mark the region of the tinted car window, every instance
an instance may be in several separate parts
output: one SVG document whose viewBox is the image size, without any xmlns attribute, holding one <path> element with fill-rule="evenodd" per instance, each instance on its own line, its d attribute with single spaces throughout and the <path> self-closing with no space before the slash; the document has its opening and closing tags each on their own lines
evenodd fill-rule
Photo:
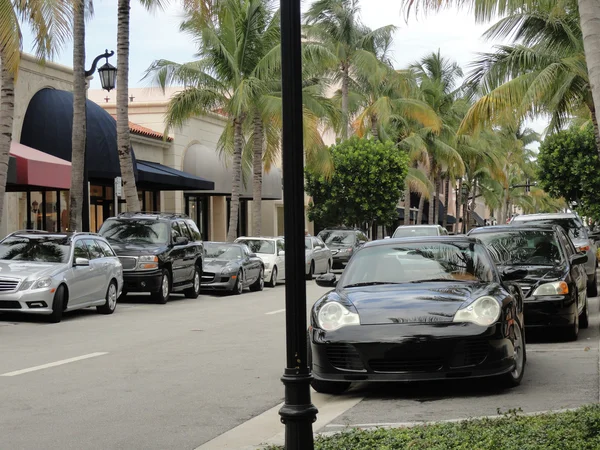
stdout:
<svg viewBox="0 0 600 450">
<path fill-rule="evenodd" d="M 56 263 L 68 263 L 70 256 L 71 247 L 66 237 L 57 238 L 18 236 L 11 236 L 3 241 L 0 245 L 0 259 L 4 260 L 23 261 Z"/>
<path fill-rule="evenodd" d="M 192 235 L 193 240 L 199 241 L 203 239 L 198 228 L 194 222 L 190 220 L 186 221 Z"/>
<path fill-rule="evenodd" d="M 99 245 L 103 252 L 106 257 L 112 257 L 116 256 L 114 252 L 111 248 L 106 242 L 98 240 L 96 240 L 97 244 Z"/>
<path fill-rule="evenodd" d="M 433 227 L 419 227 L 403 226 L 397 228 L 394 233 L 392 237 L 395 238 L 413 237 L 430 236 L 437 236 L 438 232 L 437 228 Z"/>
<path fill-rule="evenodd" d="M 278 240 L 277 243 L 278 252 L 279 251 L 285 251 L 285 249 L 284 242 L 282 240 Z"/>
<path fill-rule="evenodd" d="M 102 258 L 104 257 L 104 253 L 100 246 L 98 245 L 96 240 L 90 239 L 88 239 L 84 240 L 91 258 L 89 259 L 95 259 Z"/>
<path fill-rule="evenodd" d="M 356 240 L 356 236 L 355 232 L 351 231 L 329 230 L 324 230 L 318 234 L 318 237 L 323 240 L 326 245 L 331 246 L 351 246 L 355 244 Z"/>
<path fill-rule="evenodd" d="M 175 241 L 178 237 L 182 237 L 183 235 L 181 231 L 177 222 L 172 222 L 171 225 L 172 240 Z"/>
<path fill-rule="evenodd" d="M 90 256 L 87 247 L 84 242 L 83 240 L 78 240 L 74 245 L 74 253 L 73 257 L 74 259 L 79 258 L 90 259 Z"/>
<path fill-rule="evenodd" d="M 520 224 L 525 223 L 529 224 L 552 225 L 558 225 L 562 227 L 567 233 L 571 239 L 582 239 L 587 238 L 587 233 L 583 225 L 580 221 L 573 218 L 551 218 L 546 219 L 518 220 L 513 221 L 516 224 Z"/>
<path fill-rule="evenodd" d="M 503 231 L 480 233 L 474 233 L 473 236 L 481 240 L 487 247 L 496 263 L 502 265 L 546 265 L 553 266 L 562 262 L 563 258 L 561 247 L 554 232 L 542 230 L 517 230 L 513 231 Z"/>
<path fill-rule="evenodd" d="M 312 243 L 314 248 L 316 249 L 320 249 L 321 247 L 320 243 L 319 245 L 319 240 L 315 239 L 317 238 L 312 238 Z"/>
<path fill-rule="evenodd" d="M 179 226 L 181 231 L 182 232 L 184 237 L 188 238 L 188 240 L 192 240 L 192 235 L 188 228 L 188 227 L 184 221 L 178 221 Z"/>
<path fill-rule="evenodd" d="M 365 248 L 354 256 L 340 280 L 342 286 L 366 283 L 414 283 L 430 281 L 489 282 L 495 279 L 492 263 L 487 255 L 483 246 L 478 244 L 464 243 L 444 243 L 428 242 L 373 246 Z"/>
<path fill-rule="evenodd" d="M 211 259 L 219 259 L 232 261 L 235 260 L 242 259 L 243 255 L 242 251 L 241 246 L 227 244 L 205 243 L 204 249 L 205 257 Z"/>
<path fill-rule="evenodd" d="M 275 243 L 272 241 L 261 239 L 242 239 L 235 241 L 247 245 L 251 250 L 253 252 L 259 254 L 275 254 Z"/>
<path fill-rule="evenodd" d="M 131 242 L 153 244 L 165 244 L 169 242 L 169 235 L 170 231 L 167 223 L 151 219 L 108 219 L 103 224 L 98 233 L 110 242 Z"/>
</svg>

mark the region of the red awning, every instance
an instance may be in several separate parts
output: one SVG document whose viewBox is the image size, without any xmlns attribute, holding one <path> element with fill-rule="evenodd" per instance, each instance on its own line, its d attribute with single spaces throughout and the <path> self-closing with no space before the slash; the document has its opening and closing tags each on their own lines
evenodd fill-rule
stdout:
<svg viewBox="0 0 600 450">
<path fill-rule="evenodd" d="M 11 143 L 10 155 L 16 157 L 17 167 L 17 185 L 66 190 L 70 190 L 71 178 L 71 163 L 69 162 L 16 142 Z"/>
</svg>

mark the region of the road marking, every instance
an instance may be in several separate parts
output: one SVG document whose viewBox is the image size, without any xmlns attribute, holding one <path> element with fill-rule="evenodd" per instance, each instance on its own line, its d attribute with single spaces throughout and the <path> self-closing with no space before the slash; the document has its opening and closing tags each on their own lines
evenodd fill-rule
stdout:
<svg viewBox="0 0 600 450">
<path fill-rule="evenodd" d="M 279 413 L 282 403 L 226 432 L 212 440 L 196 448 L 195 450 L 251 450 L 262 448 L 266 445 L 283 445 L 285 437 L 285 426 L 281 423 Z M 313 425 L 313 430 L 318 430 L 360 402 L 364 397 L 355 397 L 350 394 L 343 396 L 337 396 L 320 394 L 311 390 L 313 404 L 318 408 L 317 420 Z"/>
<path fill-rule="evenodd" d="M 267 315 L 272 315 L 276 314 L 287 311 L 285 309 L 281 309 L 279 310 L 272 311 L 264 314 Z"/>
<path fill-rule="evenodd" d="M 0 376 L 5 377 L 10 377 L 24 374 L 36 371 L 58 366 L 78 361 L 100 356 L 107 354 L 109 352 L 97 352 L 62 360 L 50 363 L 19 370 L 2 374 Z"/>
</svg>

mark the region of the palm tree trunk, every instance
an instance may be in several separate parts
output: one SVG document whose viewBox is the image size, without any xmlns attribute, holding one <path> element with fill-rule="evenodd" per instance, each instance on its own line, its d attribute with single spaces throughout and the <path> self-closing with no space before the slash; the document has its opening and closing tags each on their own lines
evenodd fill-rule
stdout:
<svg viewBox="0 0 600 450">
<path fill-rule="evenodd" d="M 243 117 L 237 117 L 234 121 L 234 148 L 232 172 L 232 183 L 229 225 L 227 239 L 229 242 L 233 242 L 237 237 L 237 233 L 240 199 L 241 182 L 242 162 L 243 140 L 242 130 Z"/>
<path fill-rule="evenodd" d="M 445 214 L 444 214 L 442 226 L 446 229 L 448 222 L 449 198 L 450 180 L 450 177 L 446 178 L 444 194 L 445 194 L 444 204 L 445 208 Z"/>
<path fill-rule="evenodd" d="M 600 105 L 600 2 L 597 0 L 578 0 L 580 18 L 580 22 L 582 33 L 589 80 L 591 88 L 594 105 Z M 595 128 L 597 142 L 600 136 L 598 132 L 597 124 L 595 120 L 595 113 L 593 113 L 594 124 Z M 600 152 L 600 145 L 597 150 Z"/>
<path fill-rule="evenodd" d="M 371 133 L 374 140 L 379 140 L 378 127 L 378 120 L 376 116 L 372 116 L 371 121 Z"/>
<path fill-rule="evenodd" d="M 410 223 L 410 198 L 411 194 L 410 189 L 408 182 L 406 182 L 405 185 L 405 190 L 404 194 L 405 198 L 404 203 L 404 225 L 409 225 Z"/>
<path fill-rule="evenodd" d="M 463 182 L 462 177 L 459 181 L 458 186 L 458 190 L 455 201 L 456 218 L 456 222 L 455 233 L 457 233 L 458 234 L 460 229 L 459 225 L 459 220 L 462 216 L 463 218 L 463 223 L 464 221 L 464 217 L 461 213 L 461 207 L 462 192 Z"/>
<path fill-rule="evenodd" d="M 261 236 L 262 212 L 262 194 L 263 158 L 263 144 L 264 140 L 263 135 L 263 125 L 262 118 L 259 112 L 255 111 L 253 119 L 254 134 L 253 137 L 253 207 L 252 211 L 253 223 L 252 231 L 254 236 Z"/>
<path fill-rule="evenodd" d="M 347 140 L 349 133 L 349 69 L 345 65 L 342 69 L 342 121 L 342 140 Z"/>
<path fill-rule="evenodd" d="M 84 172 L 86 153 L 86 89 L 85 66 L 85 0 L 78 0 L 74 6 L 73 31 L 73 112 L 71 171 L 71 179 L 68 229 L 72 231 L 82 231 L 82 211 L 84 200 Z"/>
<path fill-rule="evenodd" d="M 436 176 L 435 189 L 435 201 L 434 205 L 435 207 L 434 212 L 434 224 L 439 224 L 439 200 L 440 196 L 441 180 L 441 174 L 438 173 Z"/>
<path fill-rule="evenodd" d="M 124 193 L 127 205 L 128 211 L 140 211 L 140 205 L 134 173 L 133 162 L 131 152 L 129 123 L 128 112 L 128 86 L 129 64 L 129 35 L 130 13 L 130 0 L 118 0 L 118 25 L 117 48 L 117 64 L 118 68 L 117 77 L 117 136 L 118 152 Z"/>
<path fill-rule="evenodd" d="M 594 130 L 596 146 L 597 146 L 597 151 L 600 157 L 600 130 L 597 119 L 595 107 L 593 106 L 591 107 L 590 108 L 591 114 Z"/>
<path fill-rule="evenodd" d="M 1 82 L 0 95 L 0 221 L 3 216 L 3 212 L 10 155 L 10 150 L 12 139 L 12 135 L 14 112 L 14 75 L 6 65 L 2 64 L 0 71 Z"/>
<path fill-rule="evenodd" d="M 417 220 L 416 223 L 418 224 L 422 224 L 423 220 L 423 216 L 425 197 L 422 195 L 421 194 L 419 201 L 417 216 Z"/>
</svg>

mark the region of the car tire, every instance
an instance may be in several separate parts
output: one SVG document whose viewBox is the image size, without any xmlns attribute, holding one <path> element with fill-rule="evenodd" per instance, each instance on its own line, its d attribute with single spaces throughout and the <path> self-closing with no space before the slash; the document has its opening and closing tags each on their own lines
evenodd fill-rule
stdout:
<svg viewBox="0 0 600 450">
<path fill-rule="evenodd" d="M 311 261 L 309 271 L 306 275 L 306 280 L 312 280 L 315 270 L 315 266 L 314 261 Z"/>
<path fill-rule="evenodd" d="M 168 270 L 164 270 L 161 281 L 161 287 L 159 291 L 152 293 L 152 297 L 155 302 L 161 304 L 166 304 L 169 300 L 171 281 L 170 275 Z"/>
<path fill-rule="evenodd" d="M 250 286 L 250 290 L 254 292 L 262 291 L 264 288 L 264 269 L 261 267 L 257 280 Z"/>
<path fill-rule="evenodd" d="M 577 306 L 575 307 L 574 322 L 574 323 L 565 330 L 565 339 L 568 341 L 575 341 L 578 339 L 579 329 L 579 316 Z"/>
<path fill-rule="evenodd" d="M 48 323 L 57 323 L 61 322 L 64 310 L 66 305 L 65 304 L 66 293 L 64 285 L 60 285 L 57 289 L 53 298 L 52 307 L 52 313 L 45 318 Z"/>
<path fill-rule="evenodd" d="M 587 287 L 587 296 L 590 297 L 594 297 L 598 296 L 598 286 L 597 273 L 595 273 L 594 278 L 592 282 L 588 282 Z"/>
<path fill-rule="evenodd" d="M 514 352 L 515 359 L 517 360 L 514 370 L 501 376 L 502 384 L 507 387 L 515 387 L 521 384 L 525 369 L 526 361 L 526 348 L 524 331 L 519 321 L 515 318 L 513 329 L 515 333 Z"/>
<path fill-rule="evenodd" d="M 97 312 L 101 314 L 108 315 L 112 314 L 115 310 L 117 305 L 118 298 L 118 289 L 117 284 L 113 279 L 107 288 L 107 292 L 105 297 L 106 301 L 103 305 L 97 307 Z"/>
<path fill-rule="evenodd" d="M 235 283 L 231 293 L 235 295 L 239 295 L 243 293 L 243 288 L 244 290 L 243 283 L 243 272 L 244 271 L 240 270 L 236 278 L 236 283 Z"/>
<path fill-rule="evenodd" d="M 582 312 L 579 317 L 579 327 L 582 329 L 587 329 L 589 326 L 589 316 L 588 299 L 586 295 L 586 297 L 584 307 Z"/>
<path fill-rule="evenodd" d="M 278 276 L 277 266 L 274 266 L 272 272 L 271 279 L 268 284 L 271 287 L 275 287 L 277 284 L 277 274 Z"/>
<path fill-rule="evenodd" d="M 326 394 L 335 395 L 339 395 L 347 391 L 351 387 L 351 382 L 335 382 L 315 379 L 313 378 L 311 382 L 311 386 L 316 392 Z M 310 342 L 310 336 L 307 331 L 307 364 L 309 368 L 312 374 L 312 350 Z"/>
<path fill-rule="evenodd" d="M 201 282 L 201 276 L 199 271 L 198 266 L 195 266 L 192 281 L 192 287 L 185 289 L 183 292 L 186 298 L 190 299 L 194 299 L 198 298 L 200 292 Z"/>
<path fill-rule="evenodd" d="M 332 269 L 332 263 L 330 259 L 328 262 L 327 269 L 326 273 L 331 273 Z"/>
</svg>

